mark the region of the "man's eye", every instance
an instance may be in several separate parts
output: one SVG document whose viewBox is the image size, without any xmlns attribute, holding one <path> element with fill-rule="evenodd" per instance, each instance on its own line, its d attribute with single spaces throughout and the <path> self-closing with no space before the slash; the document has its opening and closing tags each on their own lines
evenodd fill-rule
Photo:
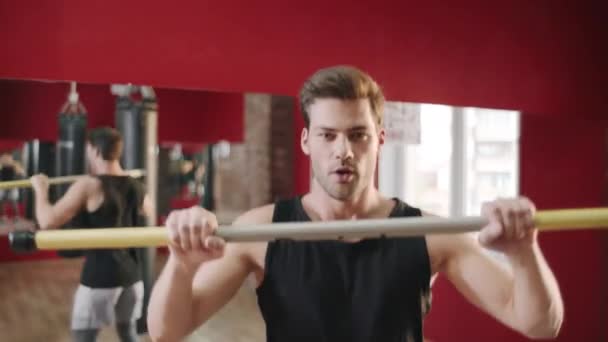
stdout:
<svg viewBox="0 0 608 342">
<path fill-rule="evenodd" d="M 366 138 L 367 136 L 368 135 L 363 132 L 355 132 L 350 135 L 351 140 L 362 140 Z"/>
</svg>

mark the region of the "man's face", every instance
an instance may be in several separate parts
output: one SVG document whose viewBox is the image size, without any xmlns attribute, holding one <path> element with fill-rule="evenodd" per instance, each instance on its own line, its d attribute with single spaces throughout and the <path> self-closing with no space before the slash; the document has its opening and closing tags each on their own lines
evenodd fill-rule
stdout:
<svg viewBox="0 0 608 342">
<path fill-rule="evenodd" d="M 346 100 L 328 98 L 315 100 L 308 109 L 310 122 L 310 127 L 302 132 L 301 143 L 304 153 L 310 156 L 314 180 L 334 199 L 345 201 L 360 193 L 368 186 L 373 186 L 373 180 L 380 145 L 384 142 L 384 131 L 377 126 L 368 99 Z"/>
</svg>

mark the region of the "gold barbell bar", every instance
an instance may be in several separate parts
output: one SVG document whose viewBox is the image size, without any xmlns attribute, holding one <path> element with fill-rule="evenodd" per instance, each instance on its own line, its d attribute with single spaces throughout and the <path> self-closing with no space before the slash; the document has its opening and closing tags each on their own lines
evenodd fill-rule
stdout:
<svg viewBox="0 0 608 342">
<path fill-rule="evenodd" d="M 30 179 L 21 179 L 23 180 L 4 181 L 0 183 L 0 190 L 19 188 L 27 188 L 32 186 Z M 71 175 L 69 176 L 65 176 L 55 177 L 49 178 L 49 184 L 51 185 L 71 183 L 86 175 Z M 145 174 L 145 170 L 139 169 L 135 169 L 131 170 L 125 171 L 127 175 L 136 178 L 143 177 Z"/>
<path fill-rule="evenodd" d="M 472 216 L 456 218 L 420 217 L 302 222 L 289 222 L 232 226 L 220 226 L 214 234 L 230 242 L 267 241 L 282 239 L 305 240 L 331 240 L 353 238 L 371 238 L 383 236 L 394 237 L 421 236 L 431 234 L 441 234 L 462 233 L 478 231 L 489 222 L 483 217 Z M 145 247 L 163 246 L 168 244 L 168 235 L 165 227 L 146 227 L 134 228 L 123 228 L 72 229 L 31 232 L 14 232 L 9 235 L 11 247 L 16 250 L 55 250 Z M 533 220 L 540 231 L 558 231 L 608 227 L 608 208 L 586 208 L 584 209 L 569 209 L 538 211 Z"/>
</svg>

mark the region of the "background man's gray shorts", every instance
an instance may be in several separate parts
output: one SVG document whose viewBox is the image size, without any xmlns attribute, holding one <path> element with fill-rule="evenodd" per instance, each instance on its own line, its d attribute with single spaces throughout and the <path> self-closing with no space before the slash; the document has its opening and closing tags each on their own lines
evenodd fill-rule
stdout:
<svg viewBox="0 0 608 342">
<path fill-rule="evenodd" d="M 93 329 L 98 329 L 111 324 L 124 323 L 132 322 L 140 318 L 142 313 L 144 292 L 143 283 L 140 281 L 129 287 L 105 288 L 91 288 L 83 285 L 79 285 L 74 298 L 71 327 L 72 330 Z"/>
<path fill-rule="evenodd" d="M 5 190 L 0 190 L 0 201 L 7 200 L 14 201 L 18 201 L 19 199 L 19 189 L 9 189 Z"/>
</svg>

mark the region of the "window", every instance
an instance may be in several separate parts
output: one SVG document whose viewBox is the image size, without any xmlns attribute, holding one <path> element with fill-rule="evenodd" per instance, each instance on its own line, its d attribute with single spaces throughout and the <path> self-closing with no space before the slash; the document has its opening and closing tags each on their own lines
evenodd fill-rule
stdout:
<svg viewBox="0 0 608 342">
<path fill-rule="evenodd" d="M 418 144 L 387 143 L 382 148 L 379 165 L 380 181 L 380 190 L 387 195 L 400 197 L 409 203 L 431 213 L 446 216 L 479 215 L 483 202 L 500 197 L 512 197 L 518 195 L 519 181 L 519 112 L 478 108 L 466 108 L 429 104 L 416 105 L 420 118 L 420 139 Z"/>
</svg>

